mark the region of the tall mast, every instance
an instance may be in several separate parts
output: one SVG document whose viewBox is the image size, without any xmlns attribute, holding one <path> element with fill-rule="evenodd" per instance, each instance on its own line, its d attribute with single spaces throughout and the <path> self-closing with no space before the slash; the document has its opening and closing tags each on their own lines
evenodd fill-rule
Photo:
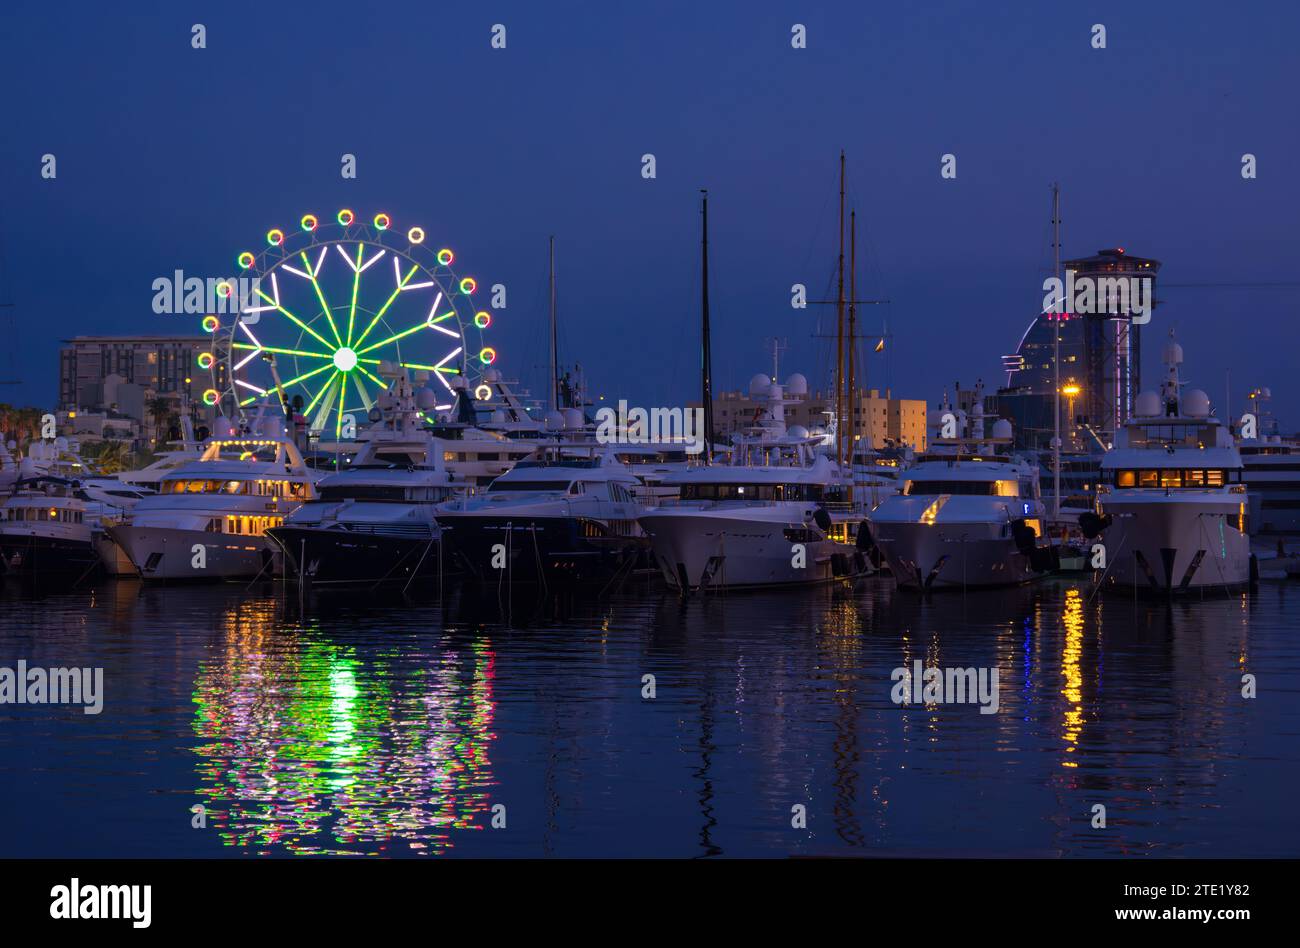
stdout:
<svg viewBox="0 0 1300 948">
<path fill-rule="evenodd" d="M 702 401 L 703 407 L 705 447 L 703 452 L 705 465 L 710 465 L 714 433 L 711 376 L 711 355 L 708 280 L 708 243 L 707 190 L 701 188 L 702 200 L 702 332 Z"/>
<path fill-rule="evenodd" d="M 848 318 L 847 379 L 848 460 L 850 473 L 848 495 L 849 503 L 853 502 L 853 472 L 852 465 L 855 446 L 857 397 L 855 371 L 856 298 L 856 210 L 850 212 L 850 264 L 849 275 L 850 282 Z"/>
<path fill-rule="evenodd" d="M 549 239 L 549 289 L 550 311 L 550 363 L 549 367 L 550 383 L 550 402 L 553 410 L 561 410 L 558 401 L 558 358 L 556 291 L 554 255 L 554 234 Z"/>
<path fill-rule="evenodd" d="M 837 349 L 836 378 L 836 443 L 837 463 L 843 464 L 844 415 L 843 392 L 845 384 L 844 371 L 844 228 L 845 182 L 845 154 L 841 149 L 838 220 L 839 248 L 837 270 Z"/>
<path fill-rule="evenodd" d="M 1061 484 L 1060 477 L 1061 455 L 1060 398 L 1061 394 L 1060 367 L 1060 325 L 1064 309 L 1063 290 L 1053 308 L 1054 338 L 1054 427 L 1053 450 L 1053 518 L 1059 521 L 1061 504 Z M 1059 184 L 1053 183 L 1053 217 L 1054 277 L 1060 280 L 1060 235 Z"/>
</svg>

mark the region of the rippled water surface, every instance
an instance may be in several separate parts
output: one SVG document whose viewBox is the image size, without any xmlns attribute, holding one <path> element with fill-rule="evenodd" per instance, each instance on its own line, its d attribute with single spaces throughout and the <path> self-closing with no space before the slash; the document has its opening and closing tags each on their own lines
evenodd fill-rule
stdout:
<svg viewBox="0 0 1300 948">
<path fill-rule="evenodd" d="M 538 605 L 515 599 L 506 618 L 496 602 L 455 593 L 447 603 L 344 593 L 299 598 L 275 586 L 144 587 L 131 580 L 39 594 L 6 584 L 0 604 L 0 665 L 103 666 L 107 699 L 98 717 L 64 706 L 0 705 L 0 855 L 83 856 L 784 856 L 794 854 L 1300 856 L 1300 828 L 1292 803 L 1300 765 L 1300 586 L 1265 582 L 1253 596 L 1170 605 L 1090 596 L 1085 583 L 1057 580 L 1011 591 L 917 597 L 876 578 L 857 586 L 680 601 L 639 579 L 610 600 Z M 926 665 L 998 668 L 1000 709 L 986 716 L 974 705 L 895 705 L 890 671 L 919 659 Z M 1258 678 L 1258 698 L 1241 697 L 1246 672 Z M 207 807 L 207 828 L 191 827 L 193 805 Z M 1106 806 L 1107 828 L 1091 827 L 1093 805 Z M 792 828 L 792 806 L 806 806 L 807 827 Z M 655 698 L 642 698 L 645 675 L 654 675 Z M 505 828 L 491 828 L 497 805 L 504 805 Z"/>
</svg>

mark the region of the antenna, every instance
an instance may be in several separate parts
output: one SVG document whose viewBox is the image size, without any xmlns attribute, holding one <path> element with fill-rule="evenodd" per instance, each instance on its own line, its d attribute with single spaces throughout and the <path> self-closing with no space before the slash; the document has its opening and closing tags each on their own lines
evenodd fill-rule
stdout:
<svg viewBox="0 0 1300 948">
<path fill-rule="evenodd" d="M 775 384 L 779 379 L 779 357 L 780 353 L 788 349 L 788 339 L 784 337 L 767 337 L 765 341 L 767 348 L 772 352 L 773 364 L 772 379 Z"/>
</svg>

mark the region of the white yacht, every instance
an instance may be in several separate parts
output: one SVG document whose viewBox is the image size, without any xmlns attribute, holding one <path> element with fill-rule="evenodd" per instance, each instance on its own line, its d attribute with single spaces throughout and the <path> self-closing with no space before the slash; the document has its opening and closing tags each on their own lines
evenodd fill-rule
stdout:
<svg viewBox="0 0 1300 948">
<path fill-rule="evenodd" d="M 970 416 L 944 402 L 938 423 L 941 428 L 946 414 L 956 436 L 932 438 L 929 450 L 901 475 L 902 493 L 885 498 L 867 517 L 873 539 L 899 587 L 923 590 L 1014 585 L 1032 580 L 1055 567 L 1054 551 L 1043 538 L 1046 511 L 1040 496 L 1038 466 L 1030 459 L 1010 456 L 1011 424 L 1003 419 L 992 424 L 992 437 L 985 436 L 981 399 L 977 396 Z"/>
<path fill-rule="evenodd" d="M 158 495 L 140 501 L 126 521 L 107 527 L 108 535 L 124 550 L 145 580 L 191 580 L 271 577 L 275 544 L 265 535 L 301 504 L 314 498 L 317 473 L 307 468 L 297 446 L 276 433 L 260 436 L 247 434 L 209 439 L 199 460 L 182 466 L 162 478 Z M 267 427 L 279 430 L 278 421 L 272 419 Z"/>
<path fill-rule="evenodd" d="M 267 534 L 285 554 L 285 576 L 318 585 L 376 584 L 399 581 L 409 583 L 414 577 L 436 575 L 440 565 L 439 527 L 435 515 L 437 505 L 470 490 L 465 481 L 453 475 L 443 460 L 443 444 L 422 426 L 413 388 L 404 376 L 395 380 L 389 390 L 380 396 L 374 409 L 375 423 L 360 434 L 362 447 L 346 468 L 319 481 L 319 495 L 288 515 L 282 525 L 270 529 Z"/>
<path fill-rule="evenodd" d="M 610 580 L 632 569 L 646 544 L 636 518 L 645 510 L 638 478 L 617 459 L 610 446 L 590 444 L 583 448 L 573 441 L 562 448 L 549 447 L 494 480 L 484 494 L 444 504 L 437 515 L 446 548 L 460 566 L 481 581 L 538 582 L 549 587 Z"/>
<path fill-rule="evenodd" d="M 783 387 L 764 375 L 753 376 L 749 394 L 762 405 L 757 423 L 735 439 L 729 463 L 695 467 L 664 477 L 663 486 L 679 490 L 679 500 L 666 502 L 642 515 L 639 521 L 650 538 L 655 562 L 669 586 L 684 594 L 714 588 L 814 584 L 856 574 L 868 568 L 865 555 L 853 545 L 851 535 L 856 511 L 839 504 L 834 516 L 827 503 L 846 489 L 848 483 L 836 464 L 817 450 L 823 439 L 797 426 L 786 429 L 783 409 L 808 394 L 805 377 L 795 373 Z"/>
<path fill-rule="evenodd" d="M 148 492 L 127 487 L 110 478 L 61 476 L 57 464 L 52 471 L 17 481 L 11 488 L 12 494 L 0 504 L 0 565 L 4 571 L 18 575 L 45 575 L 70 573 L 88 575 L 102 567 L 112 574 L 117 574 L 117 549 L 104 535 L 104 523 L 127 513 Z"/>
<path fill-rule="evenodd" d="M 1087 538 L 1102 537 L 1108 566 L 1099 576 L 1103 588 L 1171 594 L 1246 587 L 1251 579 L 1246 486 L 1241 480 L 1244 465 L 1230 433 L 1211 413 L 1209 397 L 1201 390 L 1180 391 L 1179 368 L 1184 354 L 1172 335 L 1163 352 L 1167 373 L 1160 392 L 1142 392 L 1136 400 L 1134 417 L 1117 433 L 1114 448 L 1103 457 L 1096 512 L 1082 515 L 1079 522 Z"/>
<path fill-rule="evenodd" d="M 1277 422 L 1269 409 L 1271 390 L 1265 387 L 1253 390 L 1249 395 L 1251 411 L 1256 417 L 1256 437 L 1238 438 L 1237 445 L 1244 468 L 1242 475 L 1248 494 L 1248 526 L 1251 534 L 1300 534 L 1300 440 L 1280 435 Z"/>
</svg>

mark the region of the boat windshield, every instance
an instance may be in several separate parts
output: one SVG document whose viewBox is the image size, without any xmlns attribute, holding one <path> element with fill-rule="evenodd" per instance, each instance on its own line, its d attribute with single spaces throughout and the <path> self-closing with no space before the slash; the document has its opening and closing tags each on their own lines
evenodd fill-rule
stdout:
<svg viewBox="0 0 1300 948">
<path fill-rule="evenodd" d="M 966 495 L 1018 497 L 1019 493 L 1016 481 L 1012 480 L 985 481 L 981 480 L 924 480 L 909 480 L 905 482 L 903 493 L 907 495 Z"/>
<path fill-rule="evenodd" d="M 681 500 L 751 500 L 774 501 L 821 501 L 823 494 L 823 485 L 811 483 L 800 484 L 691 483 L 682 485 L 680 494 Z"/>
</svg>

